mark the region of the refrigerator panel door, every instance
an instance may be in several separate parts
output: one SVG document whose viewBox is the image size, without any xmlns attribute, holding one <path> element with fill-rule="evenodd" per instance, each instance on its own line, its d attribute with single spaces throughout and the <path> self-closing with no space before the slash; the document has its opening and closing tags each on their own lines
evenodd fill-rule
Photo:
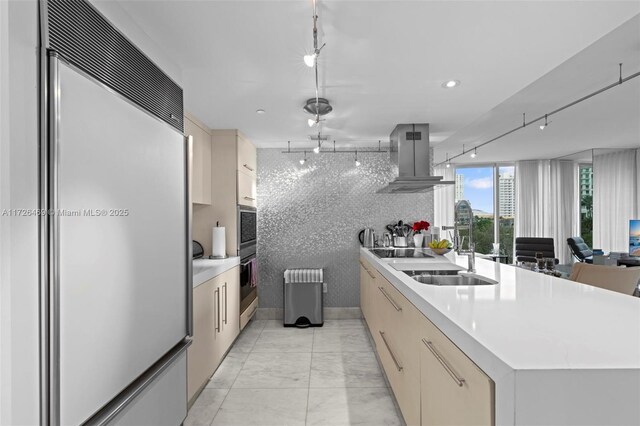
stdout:
<svg viewBox="0 0 640 426">
<path fill-rule="evenodd" d="M 59 296 L 59 392 L 61 425 L 80 424 L 101 408 L 182 339 L 186 334 L 186 279 L 187 261 L 186 234 L 185 141 L 180 133 L 64 63 L 59 64 L 58 134 L 56 147 L 57 177 Z"/>
<path fill-rule="evenodd" d="M 186 417 L 187 411 L 186 393 L 187 379 L 186 374 L 187 370 L 186 351 L 166 371 L 151 384 L 117 416 L 107 424 L 111 426 L 174 426 L 182 424 Z"/>
</svg>

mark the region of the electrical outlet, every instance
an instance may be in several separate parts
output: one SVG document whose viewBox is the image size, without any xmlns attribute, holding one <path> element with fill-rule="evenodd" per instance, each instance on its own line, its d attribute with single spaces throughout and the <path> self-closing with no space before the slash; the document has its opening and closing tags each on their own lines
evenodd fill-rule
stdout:
<svg viewBox="0 0 640 426">
<path fill-rule="evenodd" d="M 327 293 L 328 291 L 328 287 L 326 282 L 324 283 L 323 284 L 323 293 Z"/>
</svg>

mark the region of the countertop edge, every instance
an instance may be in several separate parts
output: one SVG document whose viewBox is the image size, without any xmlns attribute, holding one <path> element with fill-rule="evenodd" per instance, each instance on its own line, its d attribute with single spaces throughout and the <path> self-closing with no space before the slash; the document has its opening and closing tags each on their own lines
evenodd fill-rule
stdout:
<svg viewBox="0 0 640 426">
<path fill-rule="evenodd" d="M 378 271 L 426 317 L 469 357 L 473 362 L 496 382 L 502 378 L 512 375 L 516 368 L 509 365 L 475 339 L 437 308 L 430 304 L 428 300 L 417 294 L 394 274 L 401 273 L 379 259 L 375 255 L 365 248 L 360 248 L 360 252 Z"/>
<path fill-rule="evenodd" d="M 232 256 L 225 259 L 194 259 L 194 261 L 212 262 L 211 266 L 204 271 L 193 275 L 193 287 L 194 289 L 208 281 L 216 277 L 240 264 L 240 257 L 236 256 Z"/>
</svg>

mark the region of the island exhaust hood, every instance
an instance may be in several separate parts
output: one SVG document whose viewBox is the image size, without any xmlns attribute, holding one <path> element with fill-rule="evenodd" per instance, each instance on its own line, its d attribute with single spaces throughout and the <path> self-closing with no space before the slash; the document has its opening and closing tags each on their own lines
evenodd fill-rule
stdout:
<svg viewBox="0 0 640 426">
<path fill-rule="evenodd" d="M 392 181 L 385 187 L 380 189 L 376 193 L 417 193 L 431 191 L 437 186 L 454 185 L 455 181 L 444 181 L 442 176 L 431 176 L 430 170 L 431 166 L 429 136 L 429 124 L 398 124 L 390 135 L 390 158 L 392 163 L 398 167 L 398 177 Z"/>
</svg>

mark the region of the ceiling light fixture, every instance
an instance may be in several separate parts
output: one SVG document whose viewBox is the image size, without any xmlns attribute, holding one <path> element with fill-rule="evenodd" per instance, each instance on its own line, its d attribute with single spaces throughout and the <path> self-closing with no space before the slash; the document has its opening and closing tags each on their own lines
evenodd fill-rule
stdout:
<svg viewBox="0 0 640 426">
<path fill-rule="evenodd" d="M 330 113 L 333 109 L 328 100 L 319 96 L 319 83 L 317 59 L 321 51 L 325 44 L 318 48 L 317 13 L 316 0 L 313 0 L 313 45 L 314 49 L 313 53 L 304 56 L 304 60 L 307 65 L 314 68 L 315 80 L 315 97 L 307 100 L 303 108 L 306 112 L 315 116 L 315 119 L 308 119 L 307 124 L 311 127 L 320 125 L 320 117 Z"/>
<path fill-rule="evenodd" d="M 257 109 L 256 112 L 258 114 L 265 114 L 266 111 L 263 109 Z"/>
<path fill-rule="evenodd" d="M 324 44 L 318 49 L 317 29 L 317 19 L 318 17 L 316 11 L 316 1 L 314 0 L 313 3 L 313 53 L 307 54 L 303 57 L 304 62 L 308 67 L 312 68 L 316 66 L 318 57 L 321 51 L 325 44 Z"/>
<path fill-rule="evenodd" d="M 450 80 L 443 83 L 442 82 L 442 87 L 445 88 L 452 88 L 456 87 L 460 85 L 460 81 L 458 80 Z"/>
<path fill-rule="evenodd" d="M 540 130 L 544 130 L 548 125 L 548 116 L 549 115 L 545 114 L 544 119 L 545 120 L 544 124 L 539 126 Z"/>
<path fill-rule="evenodd" d="M 320 152 L 321 148 L 321 142 L 319 139 L 318 144 L 318 146 L 313 149 L 313 151 L 316 155 L 317 154 Z"/>
<path fill-rule="evenodd" d="M 474 148 L 474 150 L 471 154 L 470 157 L 472 158 L 476 158 L 477 156 L 477 148 Z"/>
<path fill-rule="evenodd" d="M 355 166 L 357 167 L 361 165 L 360 161 L 358 159 L 357 153 L 358 153 L 356 149 L 355 154 Z"/>
<path fill-rule="evenodd" d="M 323 120 L 319 119 L 319 115 L 316 114 L 315 118 L 309 118 L 307 121 L 308 126 L 310 127 L 319 126 L 320 122 L 325 120 Z"/>
<path fill-rule="evenodd" d="M 446 153 L 446 168 L 450 168 L 451 166 L 449 158 L 448 153 Z"/>
<path fill-rule="evenodd" d="M 306 151 L 303 151 L 304 155 L 303 159 L 300 159 L 299 161 L 300 165 L 304 165 L 306 162 L 307 161 L 306 156 Z"/>
</svg>

